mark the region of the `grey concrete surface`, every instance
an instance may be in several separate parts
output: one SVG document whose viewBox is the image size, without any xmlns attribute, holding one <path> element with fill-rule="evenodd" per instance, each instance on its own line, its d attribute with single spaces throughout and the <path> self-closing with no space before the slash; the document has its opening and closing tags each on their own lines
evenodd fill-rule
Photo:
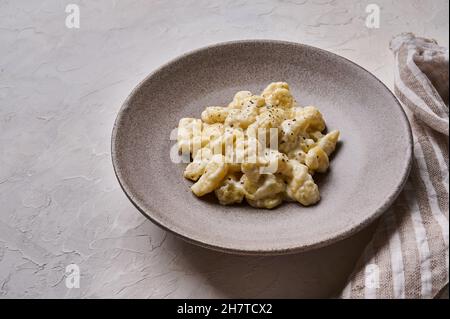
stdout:
<svg viewBox="0 0 450 319">
<path fill-rule="evenodd" d="M 113 173 L 110 157 L 110 136 L 116 113 L 131 89 L 150 72 L 161 64 L 189 50 L 221 41 L 256 38 L 288 40 L 314 45 L 347 57 L 371 71 L 391 88 L 393 81 L 393 59 L 387 45 L 392 36 L 407 31 L 436 39 L 443 45 L 448 46 L 449 4 L 447 0 L 420 1 L 416 0 L 390 1 L 386 0 L 356 1 L 345 0 L 223 1 L 142 1 L 69 1 L 10 1 L 0 0 L 0 298 L 41 298 L 110 297 L 114 298 L 275 297 L 329 297 L 341 288 L 370 235 L 371 228 L 339 244 L 300 255 L 272 257 L 247 257 L 226 255 L 195 247 L 167 234 L 138 213 L 122 193 Z M 368 29 L 365 24 L 367 3 L 377 3 L 381 9 L 380 29 Z M 78 4 L 80 9 L 80 29 L 65 27 L 65 6 L 70 3 Z M 80 269 L 80 287 L 71 289 L 66 286 L 66 267 L 75 263 Z"/>
</svg>

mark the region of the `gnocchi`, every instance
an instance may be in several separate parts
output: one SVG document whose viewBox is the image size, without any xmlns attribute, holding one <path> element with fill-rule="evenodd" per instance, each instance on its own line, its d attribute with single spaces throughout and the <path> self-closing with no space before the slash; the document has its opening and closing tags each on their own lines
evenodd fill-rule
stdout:
<svg viewBox="0 0 450 319">
<path fill-rule="evenodd" d="M 227 106 L 208 106 L 201 114 L 201 119 L 191 118 L 183 118 L 179 121 L 177 139 L 179 152 L 188 154 L 193 160 L 185 169 L 184 177 L 193 181 L 192 192 L 199 197 L 214 192 L 221 205 L 239 204 L 244 200 L 253 207 L 270 209 L 279 205 L 284 201 L 294 201 L 306 206 L 317 203 L 320 199 L 319 189 L 313 178 L 315 172 L 324 173 L 329 169 L 330 155 L 334 152 L 341 133 L 337 130 L 325 133 L 326 123 L 320 111 L 314 106 L 298 107 L 287 82 L 275 82 L 268 85 L 259 96 L 249 91 L 238 91 Z"/>
</svg>

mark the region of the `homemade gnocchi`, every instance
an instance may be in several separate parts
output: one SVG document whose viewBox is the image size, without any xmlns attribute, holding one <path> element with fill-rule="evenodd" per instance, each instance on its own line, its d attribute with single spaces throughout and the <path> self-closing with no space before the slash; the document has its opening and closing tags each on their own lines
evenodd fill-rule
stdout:
<svg viewBox="0 0 450 319">
<path fill-rule="evenodd" d="M 313 178 L 314 173 L 325 173 L 329 167 L 330 156 L 334 151 L 340 135 L 338 130 L 325 133 L 326 126 L 323 116 L 315 106 L 299 107 L 293 97 L 288 84 L 284 82 L 274 82 L 267 86 L 259 96 L 247 91 L 237 92 L 231 102 L 226 106 L 208 106 L 201 114 L 201 119 L 191 118 L 182 118 L 179 122 L 177 134 L 178 151 L 192 158 L 184 173 L 184 177 L 195 182 L 190 189 L 198 197 L 214 192 L 220 204 L 227 205 L 240 203 L 245 199 L 251 206 L 270 209 L 279 205 L 284 201 L 296 201 L 305 206 L 317 203 L 320 199 L 319 189 Z"/>
</svg>

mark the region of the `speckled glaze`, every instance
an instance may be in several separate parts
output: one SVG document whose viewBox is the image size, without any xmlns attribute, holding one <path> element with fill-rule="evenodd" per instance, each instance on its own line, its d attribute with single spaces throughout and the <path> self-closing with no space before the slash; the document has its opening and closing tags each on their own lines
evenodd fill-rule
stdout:
<svg viewBox="0 0 450 319">
<path fill-rule="evenodd" d="M 196 244 L 222 251 L 244 254 L 277 254 L 297 252 L 327 245 L 349 236 L 368 224 L 385 211 L 398 195 L 408 176 L 411 161 L 412 141 L 409 124 L 401 107 L 390 91 L 370 73 L 344 58 L 323 50 L 300 44 L 267 40 L 253 40 L 222 43 L 191 52 L 165 65 L 150 75 L 133 90 L 118 114 L 112 136 L 112 159 L 116 175 L 124 191 L 133 204 L 147 217 L 160 226 Z M 170 133 L 181 117 L 199 117 L 202 110 L 209 105 L 226 105 L 237 90 L 249 90 L 258 94 L 269 82 L 286 80 L 300 105 L 315 105 L 323 112 L 328 128 L 341 130 L 341 140 L 331 162 L 330 172 L 316 178 L 323 198 L 318 204 L 308 208 L 295 203 L 286 203 L 272 210 L 256 209 L 247 205 L 222 206 L 211 196 L 197 198 L 190 191 L 191 182 L 182 177 L 185 164 L 173 164 L 170 159 L 170 150 L 175 142 L 170 140 Z"/>
</svg>

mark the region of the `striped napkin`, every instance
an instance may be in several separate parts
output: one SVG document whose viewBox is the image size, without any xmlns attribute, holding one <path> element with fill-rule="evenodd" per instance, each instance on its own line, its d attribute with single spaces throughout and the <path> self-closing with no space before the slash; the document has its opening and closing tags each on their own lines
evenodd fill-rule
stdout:
<svg viewBox="0 0 450 319">
<path fill-rule="evenodd" d="M 416 37 L 410 33 L 404 33 L 392 39 L 390 47 L 395 56 L 395 93 L 405 109 L 412 128 L 414 143 L 414 154 L 410 176 L 404 189 L 394 204 L 380 219 L 374 235 L 357 264 L 340 296 L 344 298 L 434 298 L 448 283 L 449 261 L 449 116 L 449 50 L 439 46 L 436 41 Z"/>
</svg>

